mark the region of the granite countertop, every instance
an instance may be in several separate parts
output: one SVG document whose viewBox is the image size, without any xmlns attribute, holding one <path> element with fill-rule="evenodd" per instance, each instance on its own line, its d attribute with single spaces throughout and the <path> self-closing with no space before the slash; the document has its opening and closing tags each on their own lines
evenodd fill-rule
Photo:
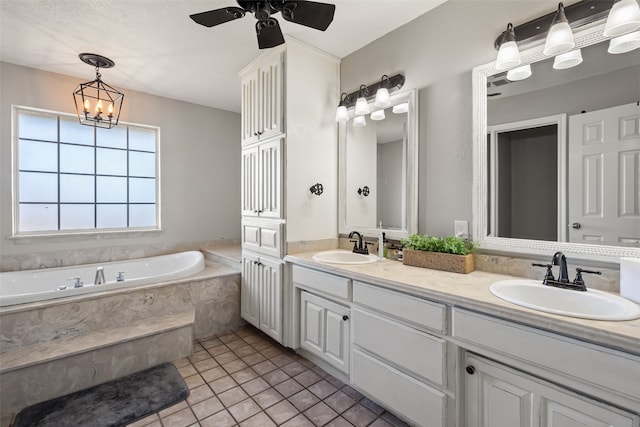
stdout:
<svg viewBox="0 0 640 427">
<path fill-rule="evenodd" d="M 475 271 L 468 274 L 459 274 L 408 266 L 393 260 L 384 260 L 375 264 L 345 265 L 323 263 L 312 260 L 314 251 L 285 256 L 285 260 L 294 264 L 338 275 L 347 276 L 353 279 L 423 297 L 454 306 L 468 309 L 594 343 L 634 354 L 640 355 L 640 319 L 629 321 L 601 321 L 576 318 L 550 314 L 526 308 L 501 300 L 489 291 L 489 286 L 495 281 L 509 279 L 523 279 L 518 277 L 479 271 Z"/>
</svg>

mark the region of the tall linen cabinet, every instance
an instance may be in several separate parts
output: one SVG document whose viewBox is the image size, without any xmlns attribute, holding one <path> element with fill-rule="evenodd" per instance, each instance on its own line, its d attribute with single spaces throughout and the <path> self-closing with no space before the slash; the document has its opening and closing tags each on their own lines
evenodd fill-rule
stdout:
<svg viewBox="0 0 640 427">
<path fill-rule="evenodd" d="M 287 36 L 287 44 L 264 51 L 241 71 L 241 219 L 242 261 L 241 317 L 279 342 L 289 346 L 290 326 L 286 323 L 289 293 L 285 291 L 285 272 L 283 258 L 287 252 L 288 243 L 335 238 L 337 226 L 337 129 L 334 118 L 335 108 L 339 100 L 339 59 Z M 308 189 L 316 183 L 321 183 L 325 189 L 323 195 L 314 197 Z"/>
</svg>

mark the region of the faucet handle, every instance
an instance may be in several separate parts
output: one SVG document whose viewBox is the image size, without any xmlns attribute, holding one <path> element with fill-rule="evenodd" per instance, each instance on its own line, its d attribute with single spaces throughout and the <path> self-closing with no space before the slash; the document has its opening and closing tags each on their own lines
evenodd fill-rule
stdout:
<svg viewBox="0 0 640 427">
<path fill-rule="evenodd" d="M 532 266 L 541 267 L 545 267 L 546 269 L 545 276 L 542 284 L 546 284 L 548 280 L 555 280 L 555 279 L 552 272 L 552 264 L 548 264 L 532 263 Z"/>
</svg>

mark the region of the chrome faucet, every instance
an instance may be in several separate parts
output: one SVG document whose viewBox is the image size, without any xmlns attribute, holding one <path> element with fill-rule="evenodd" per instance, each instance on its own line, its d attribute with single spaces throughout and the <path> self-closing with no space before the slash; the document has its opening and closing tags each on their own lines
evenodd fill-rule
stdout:
<svg viewBox="0 0 640 427">
<path fill-rule="evenodd" d="M 101 266 L 99 266 L 96 271 L 96 274 L 94 280 L 94 285 L 98 285 L 106 283 L 104 274 L 103 267 Z"/>
</svg>

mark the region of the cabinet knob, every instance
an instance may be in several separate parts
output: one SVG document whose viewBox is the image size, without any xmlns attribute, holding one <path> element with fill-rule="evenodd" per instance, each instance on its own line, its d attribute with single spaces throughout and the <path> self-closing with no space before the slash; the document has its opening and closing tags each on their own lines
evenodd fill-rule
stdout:
<svg viewBox="0 0 640 427">
<path fill-rule="evenodd" d="M 465 369 L 468 374 L 473 375 L 475 372 L 475 367 L 472 365 L 468 365 Z"/>
<path fill-rule="evenodd" d="M 343 321 L 345 321 L 349 320 L 349 317 L 347 315 L 343 315 L 343 318 L 342 316 Z"/>
</svg>

